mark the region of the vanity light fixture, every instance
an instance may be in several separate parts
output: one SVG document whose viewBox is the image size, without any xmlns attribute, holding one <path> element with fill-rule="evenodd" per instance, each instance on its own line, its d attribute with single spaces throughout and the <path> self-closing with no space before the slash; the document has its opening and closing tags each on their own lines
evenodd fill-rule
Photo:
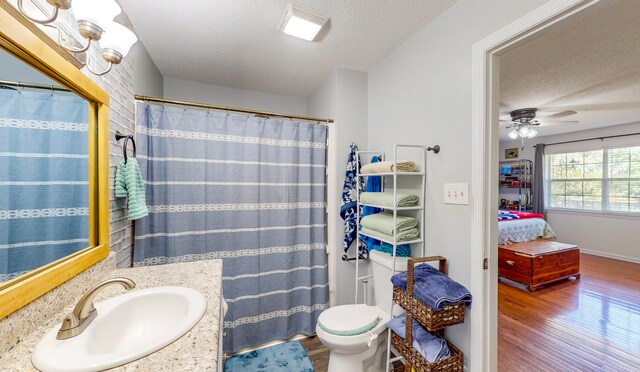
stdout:
<svg viewBox="0 0 640 372">
<path fill-rule="evenodd" d="M 138 40 L 135 34 L 131 30 L 120 24 L 112 21 L 110 24 L 106 26 L 104 36 L 100 42 L 103 57 L 109 64 L 107 69 L 102 72 L 94 72 L 87 63 L 87 69 L 95 75 L 101 76 L 109 72 L 114 64 L 119 64 L 128 53 L 130 49 Z"/>
<path fill-rule="evenodd" d="M 136 35 L 129 29 L 113 21 L 116 16 L 121 13 L 121 8 L 115 0 L 47 0 L 47 2 L 55 8 L 53 14 L 44 20 L 36 19 L 28 15 L 23 8 L 23 0 L 18 0 L 18 7 L 22 15 L 36 23 L 47 25 L 56 19 L 60 10 L 67 10 L 71 9 L 77 21 L 78 32 L 88 41 L 82 48 L 74 48 L 63 45 L 62 32 L 58 27 L 58 43 L 63 47 L 73 53 L 81 53 L 87 51 L 93 42 L 101 41 L 102 56 L 109 64 L 106 70 L 99 72 L 93 71 L 87 63 L 86 67 L 91 73 L 100 76 L 109 72 L 114 64 L 119 64 L 128 53 L 131 47 L 137 40 Z"/>
<path fill-rule="evenodd" d="M 22 15 L 33 22 L 41 24 L 47 24 L 52 22 L 57 19 L 59 10 L 67 10 L 71 8 L 71 0 L 47 0 L 47 2 L 54 7 L 54 11 L 48 18 L 44 19 L 37 19 L 32 17 L 28 15 L 24 9 L 23 4 L 23 0 L 18 0 L 17 2 L 18 8 Z"/>
<path fill-rule="evenodd" d="M 289 4 L 282 18 L 278 27 L 278 30 L 288 35 L 303 39 L 309 41 L 313 41 L 321 30 L 328 20 L 328 18 L 307 11 Z"/>
</svg>

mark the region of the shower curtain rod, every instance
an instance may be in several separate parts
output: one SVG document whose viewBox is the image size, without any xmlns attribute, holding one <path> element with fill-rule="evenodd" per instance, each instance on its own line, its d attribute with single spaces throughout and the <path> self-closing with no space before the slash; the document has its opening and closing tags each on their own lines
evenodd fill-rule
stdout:
<svg viewBox="0 0 640 372">
<path fill-rule="evenodd" d="M 0 80 L 0 85 L 12 85 L 12 86 L 28 88 L 39 89 L 54 91 L 58 91 L 71 92 L 68 89 L 61 87 L 50 85 L 39 84 L 31 83 L 16 82 Z"/>
<path fill-rule="evenodd" d="M 613 135 L 596 137 L 584 139 L 575 140 L 559 142 L 546 144 L 541 145 L 548 146 L 564 144 L 581 142 L 597 140 L 602 140 L 611 138 L 615 138 L 640 135 L 640 132 L 636 133 L 633 133 L 617 135 Z M 531 147 L 536 147 L 535 145 Z"/>
<path fill-rule="evenodd" d="M 314 121 L 329 124 L 334 123 L 334 119 L 327 119 L 311 117 L 292 115 L 276 113 L 264 111 L 254 110 L 224 106 L 220 106 L 176 100 L 136 95 L 134 99 L 141 101 L 148 102 L 163 103 L 183 106 L 187 106 L 215 110 L 228 111 L 251 114 L 269 117 L 275 117 L 297 119 L 308 121 Z"/>
</svg>

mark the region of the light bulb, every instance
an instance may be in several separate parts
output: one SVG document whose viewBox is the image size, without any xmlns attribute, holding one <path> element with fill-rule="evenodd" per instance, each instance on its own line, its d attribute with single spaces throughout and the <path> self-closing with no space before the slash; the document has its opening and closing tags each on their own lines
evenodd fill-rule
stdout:
<svg viewBox="0 0 640 372">
<path fill-rule="evenodd" d="M 120 54 L 123 59 L 128 53 L 133 44 L 137 43 L 137 36 L 130 30 L 121 24 L 114 22 L 112 22 L 106 27 L 104 35 L 100 41 L 100 45 L 103 50 L 111 50 Z"/>
<path fill-rule="evenodd" d="M 508 133 L 508 135 L 511 139 L 515 139 L 514 140 L 518 138 L 518 131 L 515 129 L 512 130 L 512 131 Z"/>
<path fill-rule="evenodd" d="M 535 136 L 539 133 L 534 129 L 530 129 L 530 131 L 527 137 L 530 138 L 536 137 Z"/>
<path fill-rule="evenodd" d="M 74 0 L 71 8 L 76 19 L 79 23 L 84 21 L 90 23 L 104 31 L 109 24 L 117 15 L 121 13 L 121 9 L 115 0 Z"/>
<path fill-rule="evenodd" d="M 526 127 L 522 127 L 521 129 L 520 127 L 519 133 L 520 137 L 526 137 L 528 136 L 530 132 L 530 128 Z"/>
</svg>

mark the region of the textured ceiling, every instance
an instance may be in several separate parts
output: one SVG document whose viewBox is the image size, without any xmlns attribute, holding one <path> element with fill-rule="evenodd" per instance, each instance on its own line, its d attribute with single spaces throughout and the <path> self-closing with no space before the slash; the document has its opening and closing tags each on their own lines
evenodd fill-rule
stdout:
<svg viewBox="0 0 640 372">
<path fill-rule="evenodd" d="M 339 66 L 365 71 L 382 59 L 410 36 L 451 6 L 458 0 L 287 0 L 119 0 L 120 3 L 152 58 L 164 76 L 232 87 L 284 94 L 307 96 L 320 84 L 333 67 Z M 276 29 L 289 2 L 330 18 L 329 31 L 320 42 L 308 42 L 283 34 Z"/>
<path fill-rule="evenodd" d="M 574 110 L 578 113 L 558 120 L 577 120 L 579 123 L 541 126 L 537 129 L 540 135 L 552 135 L 640 121 L 640 43 L 638 38 L 640 34 L 640 1 L 634 0 L 606 1 L 604 6 L 567 22 L 535 39 L 501 56 L 500 88 L 501 112 L 527 107 L 544 107 L 554 111 Z M 508 139 L 505 134 L 508 130 L 502 129 L 500 139 Z"/>
</svg>

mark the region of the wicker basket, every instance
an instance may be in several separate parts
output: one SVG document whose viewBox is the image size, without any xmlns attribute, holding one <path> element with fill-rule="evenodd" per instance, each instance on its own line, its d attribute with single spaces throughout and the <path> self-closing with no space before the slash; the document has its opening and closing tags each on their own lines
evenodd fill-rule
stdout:
<svg viewBox="0 0 640 372">
<path fill-rule="evenodd" d="M 446 274 L 446 258 L 439 256 L 408 259 L 407 276 L 407 290 L 405 291 L 398 287 L 393 287 L 393 300 L 407 312 L 411 314 L 426 330 L 433 332 L 449 326 L 463 323 L 465 315 L 465 304 L 461 302 L 451 305 L 447 305 L 441 310 L 435 310 L 431 308 L 418 299 L 413 295 L 414 273 L 414 268 L 416 263 L 435 261 L 439 261 L 439 267 L 440 271 Z"/>
<path fill-rule="evenodd" d="M 452 344 L 447 341 L 451 356 L 447 359 L 431 363 L 424 358 L 419 352 L 404 340 L 393 332 L 391 332 L 392 337 L 391 342 L 392 346 L 405 358 L 405 370 L 410 372 L 412 367 L 417 371 L 422 372 L 463 372 L 464 360 L 463 353 Z"/>
</svg>

